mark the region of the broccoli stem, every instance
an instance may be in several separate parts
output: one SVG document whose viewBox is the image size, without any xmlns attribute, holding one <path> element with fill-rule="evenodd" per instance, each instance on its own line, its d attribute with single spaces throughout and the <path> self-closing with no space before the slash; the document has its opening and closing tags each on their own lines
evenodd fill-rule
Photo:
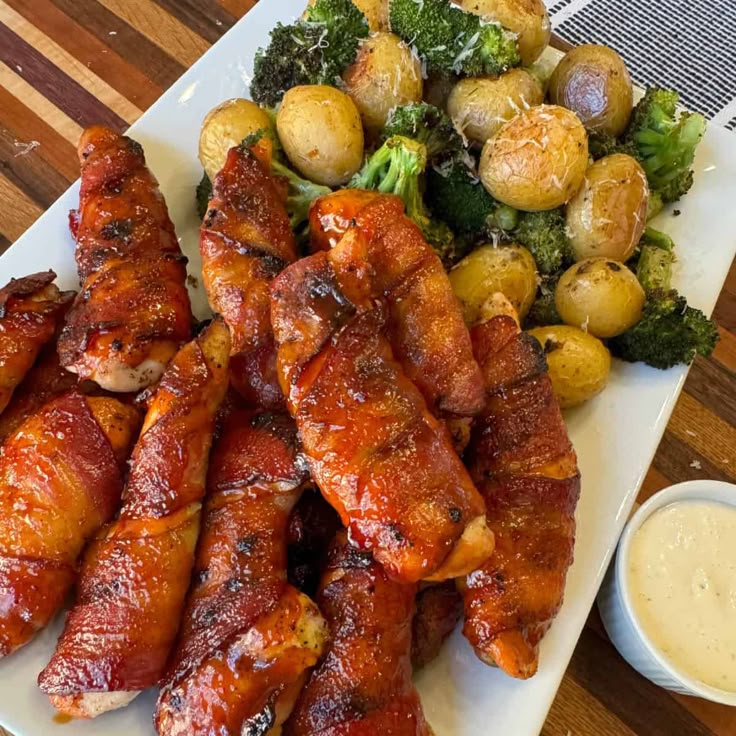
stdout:
<svg viewBox="0 0 736 736">
<path fill-rule="evenodd" d="M 271 163 L 271 170 L 274 175 L 285 178 L 288 183 L 288 190 L 286 206 L 290 216 L 291 227 L 295 230 L 308 219 L 310 206 L 315 199 L 331 193 L 331 189 L 302 178 L 273 157 Z"/>
<path fill-rule="evenodd" d="M 427 241 L 431 244 L 446 266 L 452 265 L 458 257 L 458 253 L 452 232 L 444 223 L 432 220 L 423 200 L 420 187 L 420 181 L 427 164 L 427 149 L 425 144 L 407 137 L 397 135 L 389 138 L 369 159 L 349 183 L 350 187 L 375 190 L 400 196 L 404 202 L 407 216 L 418 225 Z"/>
<path fill-rule="evenodd" d="M 674 244 L 671 238 L 665 234 L 650 227 L 645 230 L 640 242 L 640 251 L 636 268 L 636 275 L 645 291 L 650 292 L 658 290 L 670 290 L 673 265 L 675 261 Z"/>
</svg>

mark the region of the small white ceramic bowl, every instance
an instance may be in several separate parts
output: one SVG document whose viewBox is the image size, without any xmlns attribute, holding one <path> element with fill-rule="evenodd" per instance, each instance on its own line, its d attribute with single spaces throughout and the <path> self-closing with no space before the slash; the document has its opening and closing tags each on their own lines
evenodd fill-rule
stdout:
<svg viewBox="0 0 736 736">
<path fill-rule="evenodd" d="M 696 480 L 674 485 L 655 494 L 642 505 L 627 523 L 618 545 L 615 561 L 610 565 L 597 599 L 603 623 L 610 639 L 627 662 L 639 672 L 657 685 L 683 694 L 696 696 L 727 705 L 736 706 L 736 694 L 709 686 L 676 669 L 660 652 L 642 628 L 635 615 L 626 578 L 631 540 L 638 529 L 657 510 L 675 502 L 689 500 L 714 501 L 736 506 L 736 485 L 718 481 Z"/>
</svg>

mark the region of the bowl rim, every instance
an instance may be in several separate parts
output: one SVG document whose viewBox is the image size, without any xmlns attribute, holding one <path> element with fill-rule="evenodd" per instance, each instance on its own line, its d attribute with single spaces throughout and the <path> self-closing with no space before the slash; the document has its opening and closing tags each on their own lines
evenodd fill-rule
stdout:
<svg viewBox="0 0 736 736">
<path fill-rule="evenodd" d="M 635 613 L 627 580 L 627 572 L 631 541 L 638 530 L 654 513 L 664 507 L 680 501 L 706 500 L 722 503 L 736 507 L 736 485 L 723 481 L 697 479 L 676 484 L 661 490 L 653 495 L 641 505 L 628 521 L 620 540 L 615 562 L 615 576 L 624 611 L 644 648 L 664 672 L 693 694 L 708 700 L 736 707 L 736 692 L 717 688 L 706 684 L 674 666 L 669 660 L 665 658 L 646 632 Z"/>
</svg>

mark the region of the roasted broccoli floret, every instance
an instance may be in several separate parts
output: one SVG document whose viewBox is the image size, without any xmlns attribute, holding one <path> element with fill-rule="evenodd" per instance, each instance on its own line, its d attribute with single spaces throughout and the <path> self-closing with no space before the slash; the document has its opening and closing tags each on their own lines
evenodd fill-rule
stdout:
<svg viewBox="0 0 736 736">
<path fill-rule="evenodd" d="M 657 214 L 665 203 L 676 201 L 689 190 L 693 182 L 692 164 L 697 146 L 705 132 L 705 118 L 698 113 L 684 112 L 678 116 L 677 107 L 679 96 L 675 91 L 651 87 L 635 108 L 626 131 L 621 139 L 605 134 L 594 133 L 589 136 L 589 152 L 594 159 L 617 153 L 628 154 L 638 159 L 645 171 L 650 187 L 650 198 L 649 219 Z"/>
<path fill-rule="evenodd" d="M 651 87 L 635 108 L 624 138 L 624 143 L 633 143 L 636 147 L 638 157 L 646 173 L 651 189 L 660 195 L 664 202 L 675 202 L 691 188 L 693 180 L 692 165 L 696 148 L 703 136 L 706 124 L 703 116 L 697 113 L 685 112 L 678 114 L 676 109 L 679 97 L 675 91 Z"/>
<path fill-rule="evenodd" d="M 464 11 L 452 5 L 446 0 L 390 0 L 389 15 L 391 30 L 405 41 L 414 46 L 431 71 L 477 76 L 486 75 L 497 75 L 521 63 L 516 36 L 497 23 L 484 21 L 478 16 Z"/>
<path fill-rule="evenodd" d="M 369 35 L 368 23 L 362 12 L 349 0 L 318 0 L 307 12 L 307 17 L 290 25 L 277 24 L 271 33 L 269 46 L 257 51 L 254 66 L 254 74 L 250 89 L 252 99 L 259 104 L 273 107 L 279 103 L 286 91 L 295 86 L 313 84 L 337 85 L 343 72 L 355 59 L 360 41 Z"/>
<path fill-rule="evenodd" d="M 212 196 L 213 189 L 211 181 L 206 173 L 203 173 L 203 176 L 196 188 L 196 201 L 197 213 L 200 220 L 204 219 L 208 208 L 208 203 Z"/>
<path fill-rule="evenodd" d="M 426 145 L 428 161 L 432 161 L 440 154 L 447 155 L 451 153 L 458 153 L 464 151 L 464 142 L 448 115 L 441 110 L 425 102 L 419 102 L 396 107 L 390 114 L 385 127 L 383 135 L 384 139 L 398 135 L 416 140 Z"/>
<path fill-rule="evenodd" d="M 565 216 L 561 208 L 547 211 L 522 213 L 517 226 L 512 233 L 514 240 L 523 245 L 532 253 L 538 269 L 541 274 L 552 274 L 558 271 L 567 262 L 571 260 L 571 245 L 566 230 Z"/>
<path fill-rule="evenodd" d="M 701 311 L 688 306 L 686 300 L 674 290 L 657 290 L 649 294 L 642 316 L 639 322 L 627 331 L 609 342 L 611 353 L 628 362 L 644 362 L 658 369 L 666 369 L 678 364 L 689 364 L 696 355 L 710 356 L 719 338 L 716 326 Z"/>
<path fill-rule="evenodd" d="M 618 153 L 623 153 L 638 158 L 638 151 L 635 144 L 631 141 L 622 141 L 607 133 L 590 133 L 588 139 L 589 153 L 594 160 Z"/>
<path fill-rule="evenodd" d="M 449 225 L 456 232 L 469 235 L 480 235 L 492 230 L 510 231 L 516 226 L 518 214 L 515 209 L 497 202 L 484 188 L 467 160 L 466 154 L 456 154 L 435 163 L 427 172 L 426 198 L 434 214 Z"/>
<path fill-rule="evenodd" d="M 609 346 L 613 354 L 629 362 L 644 362 L 654 367 L 662 369 L 691 362 L 697 353 L 706 356 L 711 354 L 718 340 L 717 327 L 701 311 L 688 306 L 686 299 L 671 288 L 672 266 L 675 260 L 673 241 L 668 235 L 652 228 L 647 228 L 640 241 L 636 275 L 648 295 L 640 321 L 626 332 L 610 341 Z"/>
<path fill-rule="evenodd" d="M 433 220 L 424 203 L 419 183 L 427 165 L 427 148 L 423 143 L 403 136 L 393 136 L 385 141 L 380 148 L 373 153 L 361 169 L 350 181 L 349 187 L 375 190 L 400 196 L 404 201 L 407 215 L 418 225 L 427 241 L 431 244 L 446 266 L 452 265 L 460 254 L 456 250 L 453 233 L 443 222 Z"/>
<path fill-rule="evenodd" d="M 556 308 L 554 295 L 554 291 L 543 287 L 540 294 L 532 305 L 525 319 L 524 325 L 525 329 L 542 326 L 561 324 L 562 320 Z"/>
<path fill-rule="evenodd" d="M 675 261 L 674 244 L 669 236 L 652 228 L 647 228 L 642 236 L 639 245 L 639 253 L 636 268 L 636 274 L 638 279 L 645 291 L 669 290 L 671 285 L 672 267 Z"/>
<path fill-rule="evenodd" d="M 320 45 L 330 63 L 340 68 L 340 73 L 348 66 L 354 62 L 360 41 L 369 35 L 368 20 L 352 0 L 319 0 L 307 9 L 306 17 L 307 23 L 320 24 L 324 27 L 326 35 Z"/>
</svg>

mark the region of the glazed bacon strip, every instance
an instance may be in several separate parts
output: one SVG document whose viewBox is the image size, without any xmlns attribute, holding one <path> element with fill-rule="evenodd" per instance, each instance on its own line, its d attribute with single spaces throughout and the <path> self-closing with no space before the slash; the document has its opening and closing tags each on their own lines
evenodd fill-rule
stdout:
<svg viewBox="0 0 736 736">
<path fill-rule="evenodd" d="M 573 560 L 575 529 L 574 514 L 581 484 L 577 463 L 548 375 L 543 351 L 536 340 L 521 331 L 512 316 L 496 316 L 471 331 L 474 347 L 485 378 L 488 399 L 483 414 L 475 419 L 470 445 L 466 454 L 468 467 L 486 501 L 488 523 L 495 535 L 497 549 L 487 563 L 468 576 L 462 584 L 465 616 L 464 633 L 481 659 L 497 665 L 514 678 L 528 678 L 535 674 L 538 664 L 538 645 L 562 604 L 567 571 Z"/>
<path fill-rule="evenodd" d="M 288 415 L 240 410 L 230 414 L 212 453 L 208 482 L 208 495 L 191 590 L 175 653 L 159 699 L 156 717 L 157 732 L 162 735 L 263 733 L 279 724 L 288 714 L 310 668 L 318 661 L 327 637 L 326 625 L 313 602 L 286 582 L 287 527 L 290 512 L 307 477 L 306 467 L 297 450 L 296 428 Z"/>
<path fill-rule="evenodd" d="M 287 265 L 296 260 L 296 246 L 285 207 L 285 192 L 270 172 L 271 142 L 263 137 L 252 150 L 238 145 L 229 151 L 224 167 L 215 179 L 207 214 L 201 228 L 200 246 L 204 284 L 212 310 L 221 315 L 231 331 L 233 357 L 231 367 L 233 386 L 251 405 L 275 409 L 284 407 L 275 367 L 275 350 L 270 322 L 269 286 L 272 279 Z"/>
<path fill-rule="evenodd" d="M 33 365 L 43 347 L 54 335 L 74 296 L 74 292 L 62 292 L 52 283 L 57 276 L 53 271 L 35 273 L 19 279 L 13 279 L 0 290 L 0 413 L 6 408 L 16 388 Z"/>
<path fill-rule="evenodd" d="M 426 585 L 416 595 L 416 610 L 412 625 L 412 644 L 411 657 L 413 668 L 419 669 L 427 665 L 439 655 L 443 643 L 452 633 L 462 617 L 463 601 L 454 581 L 450 580 L 439 584 Z"/>
<path fill-rule="evenodd" d="M 76 576 L 76 563 L 84 545 L 115 512 L 119 504 L 126 461 L 140 423 L 137 411 L 112 398 L 90 398 L 73 391 L 51 401 L 31 416 L 7 440 L 0 451 L 0 657 L 8 654 L 29 641 L 36 632 L 45 627 L 61 606 Z"/>
<path fill-rule="evenodd" d="M 282 387 L 296 422 L 313 477 L 328 501 L 338 512 L 356 544 L 371 551 L 395 578 L 411 583 L 423 578 L 445 579 L 469 572 L 488 557 L 494 544 L 486 526 L 483 502 L 453 449 L 446 428 L 429 412 L 425 400 L 395 359 L 385 334 L 385 315 L 380 305 L 370 309 L 371 274 L 364 258 L 364 244 L 356 229 L 329 253 L 321 252 L 290 265 L 272 284 L 272 320 L 278 347 L 278 365 Z"/>
<path fill-rule="evenodd" d="M 178 627 L 192 568 L 209 452 L 217 411 L 227 389 L 227 367 L 230 344 L 228 330 L 220 321 L 214 321 L 200 336 L 179 351 L 167 369 L 151 403 L 131 461 L 131 469 L 119 518 L 95 539 L 86 552 L 79 580 L 77 601 L 69 613 L 53 657 L 39 677 L 39 684 L 59 710 L 74 717 L 92 717 L 129 703 L 141 690 L 156 684 L 163 673 Z"/>
<path fill-rule="evenodd" d="M 42 349 L 35 363 L 15 391 L 9 403 L 0 416 L 0 443 L 16 431 L 29 416 L 37 411 L 51 399 L 76 387 L 81 393 L 88 394 L 94 391 L 95 384 L 88 382 L 78 386 L 76 376 L 63 368 L 60 364 L 55 342 L 49 342 Z"/>
<path fill-rule="evenodd" d="M 190 337 L 192 317 L 186 285 L 186 258 L 182 255 L 166 206 L 155 179 L 146 166 L 142 148 L 138 143 L 103 126 L 95 126 L 85 130 L 79 142 L 78 151 L 81 167 L 80 206 L 70 217 L 72 233 L 76 240 L 76 260 L 82 288 L 67 317 L 67 323 L 58 343 L 62 365 L 83 379 L 92 379 L 106 390 L 124 392 L 142 389 L 156 382 L 179 347 Z"/>
<path fill-rule="evenodd" d="M 469 336 L 458 302 L 439 258 L 425 240 L 419 229 L 404 213 L 404 205 L 400 197 L 359 190 L 343 190 L 316 200 L 310 211 L 310 231 L 313 250 L 324 250 L 335 246 L 351 226 L 358 227 L 366 241 L 366 257 L 372 269 L 372 296 L 385 301 L 388 311 L 388 332 L 394 353 L 407 375 L 423 393 L 431 409 L 443 415 L 473 416 L 483 407 L 483 384 L 480 370 L 474 358 Z"/>
<path fill-rule="evenodd" d="M 391 200 L 395 198 L 380 193 L 374 190 L 346 189 L 340 189 L 329 195 L 321 197 L 313 202 L 309 212 L 309 223 L 310 249 L 313 254 L 321 250 L 328 251 L 338 244 L 347 231 L 355 226 L 357 216 L 364 207 L 386 196 Z M 402 214 L 404 209 L 402 204 L 401 209 Z"/>
<path fill-rule="evenodd" d="M 413 684 L 410 657 L 412 619 L 416 586 L 393 582 L 368 552 L 361 552 L 348 543 L 346 532 L 340 532 L 332 545 L 317 602 L 330 627 L 332 636 L 325 659 L 312 674 L 283 730 L 283 736 L 366 736 L 370 734 L 390 734 L 394 736 L 430 736 L 432 732 L 425 720 L 420 700 Z"/>
</svg>

